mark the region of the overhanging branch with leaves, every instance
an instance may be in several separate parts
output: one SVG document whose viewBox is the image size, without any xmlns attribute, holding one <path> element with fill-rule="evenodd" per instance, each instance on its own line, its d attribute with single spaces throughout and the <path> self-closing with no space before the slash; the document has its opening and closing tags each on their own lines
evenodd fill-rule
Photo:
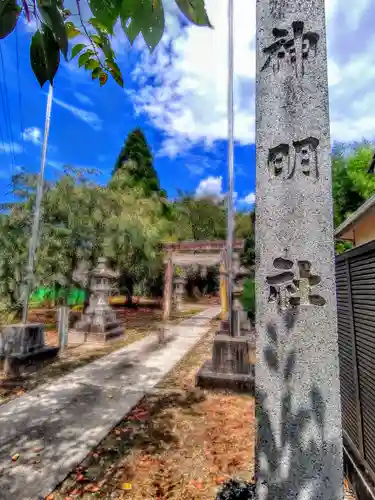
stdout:
<svg viewBox="0 0 375 500">
<path fill-rule="evenodd" d="M 160 41 L 165 29 L 165 14 L 162 0 L 75 0 L 77 10 L 74 14 L 64 6 L 66 0 L 0 0 L 0 39 L 6 38 L 15 28 L 21 16 L 25 16 L 28 23 L 35 22 L 36 30 L 32 38 L 30 49 L 30 59 L 32 68 L 41 88 L 48 81 L 52 84 L 60 64 L 60 52 L 67 62 L 78 56 L 78 65 L 91 73 L 91 77 L 102 86 L 107 82 L 109 75 L 123 88 L 123 77 L 120 69 L 116 62 L 116 57 L 111 45 L 116 23 L 119 21 L 125 34 L 132 45 L 138 36 L 142 35 L 150 51 L 153 51 Z M 178 7 L 188 20 L 198 26 L 211 27 L 205 8 L 204 0 L 175 0 Z M 82 15 L 82 3 L 87 4 L 93 15 L 87 22 Z M 80 36 L 83 41 L 70 47 L 70 41 Z M 79 23 L 72 22 L 78 17 Z"/>
</svg>

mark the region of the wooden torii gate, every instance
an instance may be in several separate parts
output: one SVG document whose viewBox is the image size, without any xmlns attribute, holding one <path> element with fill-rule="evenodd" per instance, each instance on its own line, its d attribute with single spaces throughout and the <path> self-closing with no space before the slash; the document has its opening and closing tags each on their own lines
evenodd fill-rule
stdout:
<svg viewBox="0 0 375 500">
<path fill-rule="evenodd" d="M 227 313 L 226 280 L 226 272 L 227 268 L 225 255 L 226 255 L 226 240 L 217 240 L 215 241 L 187 241 L 163 244 L 163 250 L 166 254 L 164 261 L 166 267 L 164 285 L 163 316 L 163 320 L 166 321 L 170 318 L 172 296 L 173 276 L 174 266 L 186 267 L 194 264 L 209 267 L 216 265 L 220 265 L 220 286 L 222 314 Z M 244 250 L 244 240 L 236 240 L 233 244 L 233 252 Z"/>
</svg>

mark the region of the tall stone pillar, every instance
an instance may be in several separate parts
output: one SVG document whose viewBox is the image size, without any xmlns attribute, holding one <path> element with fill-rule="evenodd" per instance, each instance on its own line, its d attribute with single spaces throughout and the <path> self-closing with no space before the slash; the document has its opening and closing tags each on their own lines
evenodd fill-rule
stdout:
<svg viewBox="0 0 375 500">
<path fill-rule="evenodd" d="M 336 323 L 336 308 L 332 211 L 331 172 L 326 43 L 324 0 L 257 0 L 256 148 L 257 152 L 256 223 L 257 345 L 256 384 L 258 431 L 257 454 L 257 500 L 293 500 L 343 500 L 342 444 L 338 354 Z"/>
</svg>

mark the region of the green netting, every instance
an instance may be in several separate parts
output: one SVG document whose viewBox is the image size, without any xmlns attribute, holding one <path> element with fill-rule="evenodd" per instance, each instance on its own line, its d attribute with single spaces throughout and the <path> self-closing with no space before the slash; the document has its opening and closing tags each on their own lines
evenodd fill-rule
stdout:
<svg viewBox="0 0 375 500">
<path fill-rule="evenodd" d="M 63 289 L 56 290 L 52 288 L 38 288 L 30 297 L 30 301 L 32 304 L 39 305 L 44 303 L 48 301 L 55 302 L 59 299 L 65 297 L 67 292 Z M 84 304 L 85 296 L 85 291 L 81 289 L 73 289 L 68 292 L 67 302 L 70 307 Z"/>
</svg>

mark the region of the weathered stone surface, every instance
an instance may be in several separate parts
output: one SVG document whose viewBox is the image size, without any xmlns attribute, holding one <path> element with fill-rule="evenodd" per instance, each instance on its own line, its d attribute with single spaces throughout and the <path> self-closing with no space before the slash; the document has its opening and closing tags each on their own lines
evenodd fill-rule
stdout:
<svg viewBox="0 0 375 500">
<path fill-rule="evenodd" d="M 45 347 L 44 336 L 44 328 L 42 324 L 12 324 L 14 325 L 4 326 L 0 333 L 0 356 L 4 357 L 10 355 L 24 355 L 43 348 Z"/>
<path fill-rule="evenodd" d="M 235 336 L 229 334 L 229 326 L 228 321 L 221 321 L 220 330 L 216 333 L 213 344 L 212 353 L 212 359 L 204 363 L 198 372 L 196 378 L 196 383 L 199 387 L 206 388 L 216 388 L 248 392 L 252 392 L 254 385 L 254 373 L 253 352 L 255 348 L 255 339 L 251 332 L 246 330 L 241 332 L 241 335 Z"/>
<path fill-rule="evenodd" d="M 55 347 L 53 348 L 45 346 L 44 331 L 44 325 L 31 323 L 29 324 L 16 324 L 5 326 L 0 332 L 0 366 L 5 375 L 10 378 L 17 377 L 21 374 L 22 368 L 27 364 L 55 357 L 58 353 L 59 349 Z"/>
<path fill-rule="evenodd" d="M 256 90 L 257 164 L 256 236 L 257 252 L 257 354 L 256 379 L 258 422 L 257 466 L 259 471 L 257 493 L 258 500 L 294 499 L 338 500 L 343 498 L 342 445 L 334 267 L 329 120 L 324 0 L 257 0 L 257 86 Z"/>
<path fill-rule="evenodd" d="M 100 257 L 98 265 L 91 274 L 91 292 L 89 305 L 85 313 L 75 326 L 75 330 L 97 341 L 106 341 L 124 334 L 124 328 L 121 323 L 117 318 L 115 311 L 111 307 L 109 303 L 109 298 L 113 285 L 113 281 L 119 274 L 112 271 L 106 266 L 106 259 Z"/>
</svg>

